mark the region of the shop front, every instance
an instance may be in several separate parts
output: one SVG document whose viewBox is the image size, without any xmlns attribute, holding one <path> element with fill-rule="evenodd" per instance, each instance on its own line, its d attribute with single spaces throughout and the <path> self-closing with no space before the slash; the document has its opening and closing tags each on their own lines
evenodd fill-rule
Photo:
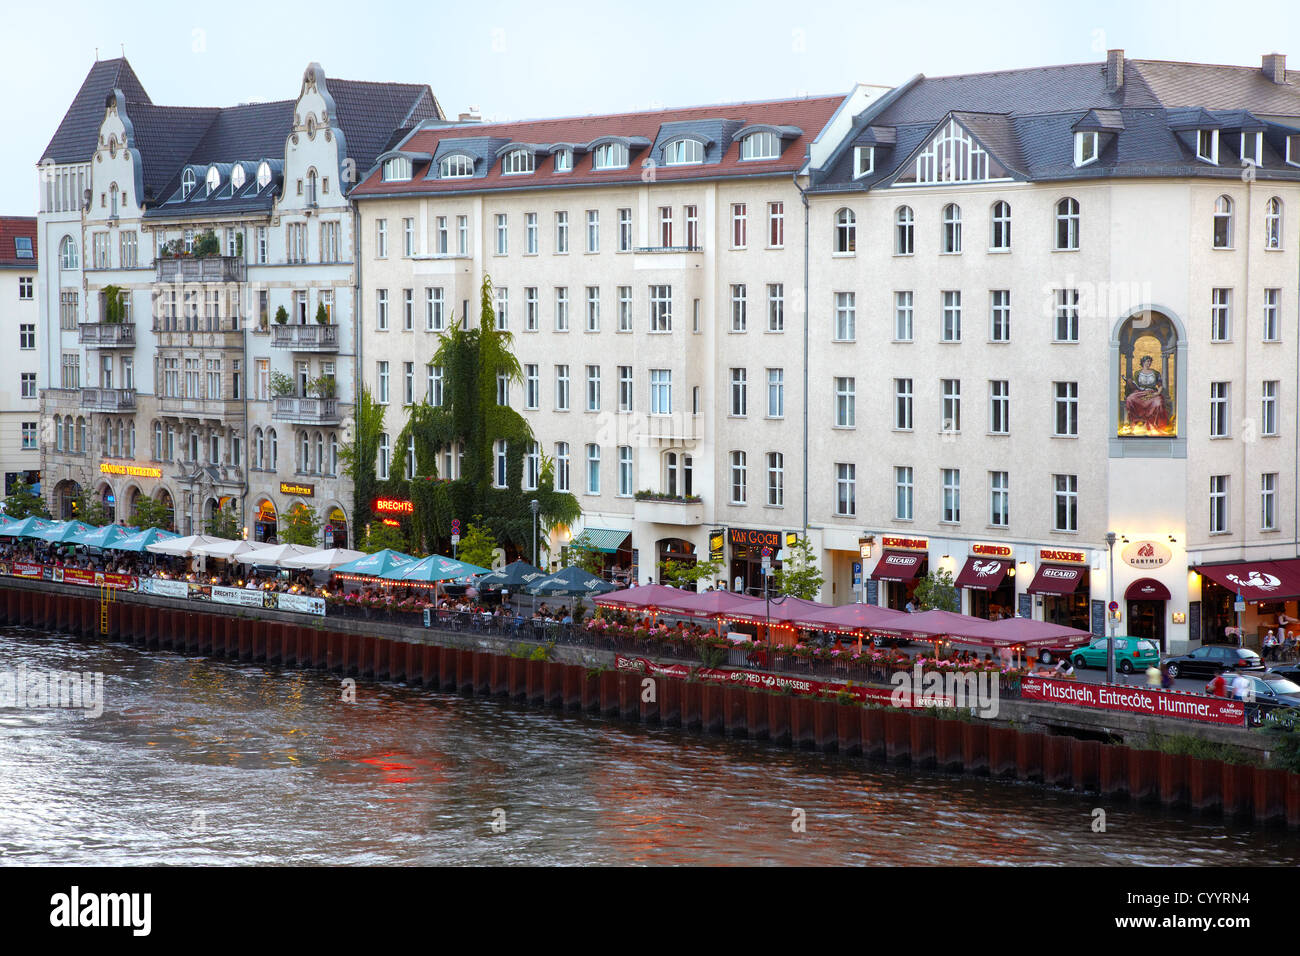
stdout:
<svg viewBox="0 0 1300 956">
<path fill-rule="evenodd" d="M 1156 641 L 1162 652 L 1167 650 L 1165 625 L 1167 602 L 1172 599 L 1169 590 L 1163 583 L 1149 577 L 1136 580 L 1128 586 L 1125 593 L 1127 624 L 1123 632 L 1129 635 Z"/>
<path fill-rule="evenodd" d="M 897 610 L 905 610 L 912 600 L 919 579 L 928 572 L 928 539 L 882 536 L 882 555 L 870 575 L 871 579 L 886 583 L 884 606 Z"/>
<path fill-rule="evenodd" d="M 967 590 L 967 614 L 989 620 L 999 620 L 1016 616 L 1016 602 L 1012 548 L 1008 545 L 975 543 L 971 547 L 971 552 L 955 582 L 956 588 Z"/>
<path fill-rule="evenodd" d="M 1036 596 L 1043 608 L 1043 620 L 1049 622 L 1086 631 L 1090 631 L 1090 572 L 1087 562 L 1087 552 L 1057 549 L 1039 549 L 1039 565 L 1034 578 L 1027 590 L 1028 594 Z"/>
<path fill-rule="evenodd" d="M 327 510 L 323 532 L 324 548 L 347 548 L 348 534 L 347 520 L 344 511 L 338 505 Z"/>
<path fill-rule="evenodd" d="M 268 499 L 264 499 L 258 503 L 254 523 L 254 541 L 276 543 L 278 532 L 278 516 L 274 504 Z"/>
<path fill-rule="evenodd" d="M 1300 610 L 1295 599 L 1300 598 L 1300 558 L 1273 561 L 1261 560 L 1214 565 L 1199 565 L 1192 569 L 1201 575 L 1200 640 L 1204 643 L 1238 643 L 1236 629 L 1240 627 L 1242 645 L 1260 652 L 1264 635 L 1271 629 L 1283 637 L 1288 630 L 1300 635 Z M 1235 608 L 1239 599 L 1245 607 L 1239 614 Z"/>
<path fill-rule="evenodd" d="M 766 548 L 772 574 L 778 571 L 781 565 L 777 557 L 782 547 L 782 532 L 751 529 L 729 528 L 727 537 L 730 547 L 729 579 L 732 591 L 759 596 L 764 593 L 763 557 Z"/>
</svg>

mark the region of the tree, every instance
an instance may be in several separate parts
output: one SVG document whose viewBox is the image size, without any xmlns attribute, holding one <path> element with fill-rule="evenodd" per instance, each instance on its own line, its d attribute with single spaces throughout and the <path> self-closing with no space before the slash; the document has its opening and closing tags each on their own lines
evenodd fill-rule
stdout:
<svg viewBox="0 0 1300 956">
<path fill-rule="evenodd" d="M 589 544 L 584 537 L 580 536 L 567 546 L 565 557 L 565 567 L 579 567 L 593 576 L 600 576 L 604 569 L 604 559 L 602 554 Z"/>
<path fill-rule="evenodd" d="M 354 488 L 353 521 L 359 527 L 367 525 L 371 518 L 371 503 L 378 485 L 376 471 L 380 436 L 383 432 L 386 406 L 375 403 L 369 389 L 363 385 L 355 409 L 354 440 L 341 446 L 339 453 L 347 476 L 351 479 Z"/>
<path fill-rule="evenodd" d="M 315 321 L 320 325 L 325 325 L 329 324 L 329 316 L 324 304 L 325 303 L 319 303 L 315 316 Z"/>
<path fill-rule="evenodd" d="M 317 511 L 300 501 L 289 510 L 285 516 L 284 526 L 279 533 L 279 541 L 283 544 L 294 544 L 304 546 L 319 546 L 322 522 Z"/>
<path fill-rule="evenodd" d="M 99 527 L 111 523 L 108 509 L 97 494 L 84 491 L 76 498 L 74 513 L 77 519 L 87 524 Z"/>
<path fill-rule="evenodd" d="M 213 536 L 235 541 L 242 537 L 242 531 L 237 514 L 231 501 L 231 506 L 215 509 L 212 516 L 208 521 L 205 527 L 205 533 Z"/>
<path fill-rule="evenodd" d="M 487 525 L 470 523 L 460 541 L 458 551 L 458 559 L 484 568 L 492 569 L 499 549 L 498 541 Z M 478 515 L 475 520 L 481 520 L 482 516 Z"/>
<path fill-rule="evenodd" d="M 921 610 L 938 609 L 955 612 L 959 610 L 958 595 L 951 572 L 941 568 L 932 570 L 918 581 L 913 596 L 913 600 Z"/>
<path fill-rule="evenodd" d="M 711 583 L 720 571 L 722 566 L 722 561 L 692 562 L 669 559 L 662 564 L 660 574 L 659 583 L 692 590 L 697 590 L 698 583 L 702 581 Z"/>
<path fill-rule="evenodd" d="M 368 525 L 365 537 L 359 546 L 360 550 L 369 554 L 388 549 L 403 553 L 407 552 L 407 542 L 400 528 L 386 524 L 380 520 L 374 520 Z"/>
<path fill-rule="evenodd" d="M 823 573 L 815 562 L 815 554 L 809 541 L 805 538 L 800 538 L 792 545 L 786 545 L 783 567 L 774 574 L 773 586 L 779 594 L 811 600 L 815 599 L 825 580 Z"/>
<path fill-rule="evenodd" d="M 158 528 L 166 530 L 173 530 L 174 517 L 171 510 L 166 507 L 162 502 L 144 495 L 140 495 L 135 499 L 130 520 L 132 526 L 141 530 L 152 528 Z"/>
<path fill-rule="evenodd" d="M 4 499 L 4 513 L 15 519 L 21 519 L 32 516 L 47 519 L 51 517 L 43 499 L 31 491 L 31 486 L 20 480 L 14 483 L 12 493 Z"/>
</svg>

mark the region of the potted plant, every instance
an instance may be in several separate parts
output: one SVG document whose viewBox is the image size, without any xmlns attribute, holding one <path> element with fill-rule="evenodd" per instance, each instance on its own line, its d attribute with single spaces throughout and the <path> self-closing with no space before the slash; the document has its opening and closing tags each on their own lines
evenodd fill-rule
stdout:
<svg viewBox="0 0 1300 956">
<path fill-rule="evenodd" d="M 289 315 L 283 304 L 276 309 L 275 318 L 276 323 L 282 326 L 288 324 Z"/>
<path fill-rule="evenodd" d="M 318 325 L 329 325 L 329 315 L 323 303 L 318 303 L 318 307 L 315 314 L 315 319 Z"/>
<path fill-rule="evenodd" d="M 292 376 L 286 374 L 278 371 L 272 371 L 270 377 L 270 384 L 273 395 L 277 397 L 286 397 L 295 395 L 296 391 L 296 385 Z"/>
</svg>

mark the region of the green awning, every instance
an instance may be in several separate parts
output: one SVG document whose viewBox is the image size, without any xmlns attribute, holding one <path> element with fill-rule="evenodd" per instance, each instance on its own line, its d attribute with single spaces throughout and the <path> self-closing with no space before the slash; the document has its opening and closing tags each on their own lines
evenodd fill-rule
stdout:
<svg viewBox="0 0 1300 956">
<path fill-rule="evenodd" d="M 573 539 L 571 546 L 588 547 L 596 551 L 609 554 L 616 553 L 630 535 L 630 531 L 589 527 Z"/>
</svg>

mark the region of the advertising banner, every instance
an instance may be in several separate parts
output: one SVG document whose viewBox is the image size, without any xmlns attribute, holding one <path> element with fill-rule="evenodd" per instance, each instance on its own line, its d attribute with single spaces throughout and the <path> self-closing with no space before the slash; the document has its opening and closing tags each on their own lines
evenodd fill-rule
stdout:
<svg viewBox="0 0 1300 956">
<path fill-rule="evenodd" d="M 182 581 L 166 579 L 141 579 L 139 588 L 141 592 L 167 597 L 185 599 L 189 594 L 189 588 L 186 582 Z"/>
<path fill-rule="evenodd" d="M 211 600 L 216 603 L 231 604 L 247 607 L 264 608 L 266 605 L 262 591 L 218 586 L 211 586 Z"/>
<path fill-rule="evenodd" d="M 1193 694 L 1151 690 L 1135 687 L 1027 677 L 1021 683 L 1021 699 L 1041 701 L 1214 723 L 1241 726 L 1245 721 L 1245 710 L 1241 701 Z"/>
<path fill-rule="evenodd" d="M 87 586 L 106 587 L 116 590 L 133 591 L 137 589 L 134 577 L 129 575 L 107 573 L 81 569 L 67 568 L 63 569 L 55 569 L 57 575 L 60 571 L 62 582 Z M 61 580 L 56 575 L 55 580 Z"/>
<path fill-rule="evenodd" d="M 16 562 L 12 564 L 10 573 L 14 576 L 24 578 L 41 579 L 43 576 L 43 570 L 41 565 L 32 563 L 22 562 Z"/>
<path fill-rule="evenodd" d="M 326 612 L 326 606 L 323 598 L 295 594 L 281 593 L 275 595 L 276 606 L 281 610 L 312 614 L 324 616 Z"/>
</svg>

